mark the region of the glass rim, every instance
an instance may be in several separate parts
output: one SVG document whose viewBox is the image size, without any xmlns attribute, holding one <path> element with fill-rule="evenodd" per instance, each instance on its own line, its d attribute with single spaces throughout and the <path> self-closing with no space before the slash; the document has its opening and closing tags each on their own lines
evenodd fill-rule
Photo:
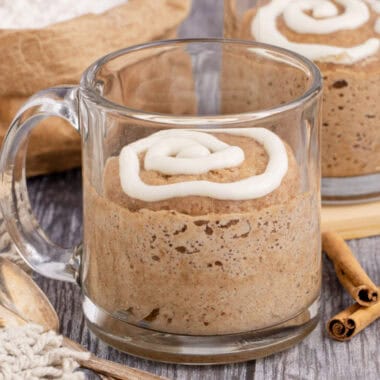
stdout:
<svg viewBox="0 0 380 380">
<path fill-rule="evenodd" d="M 186 38 L 184 39 L 172 39 L 156 41 L 135 45 L 112 52 L 98 59 L 86 69 L 82 75 L 80 83 L 80 90 L 84 91 L 85 97 L 100 107 L 123 116 L 142 121 L 166 124 L 187 126 L 202 125 L 235 124 L 244 122 L 261 120 L 296 109 L 307 103 L 311 100 L 317 97 L 321 94 L 323 80 L 319 69 L 311 60 L 295 52 L 279 47 L 254 41 L 248 41 L 236 39 L 212 38 Z M 283 104 L 265 109 L 247 112 L 223 114 L 179 115 L 168 113 L 159 113 L 146 111 L 129 107 L 110 100 L 100 94 L 93 85 L 95 77 L 100 69 L 109 62 L 124 55 L 130 54 L 144 50 L 164 46 L 187 45 L 191 43 L 213 43 L 223 45 L 229 45 L 250 47 L 260 49 L 279 54 L 285 59 L 284 63 L 291 65 L 291 60 L 297 62 L 305 73 L 307 69 L 312 79 L 311 84 L 303 94 Z"/>
</svg>

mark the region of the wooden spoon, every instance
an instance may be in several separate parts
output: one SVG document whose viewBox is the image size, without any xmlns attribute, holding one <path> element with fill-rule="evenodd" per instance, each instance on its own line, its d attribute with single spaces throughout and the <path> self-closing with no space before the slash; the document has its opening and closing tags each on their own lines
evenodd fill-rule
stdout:
<svg viewBox="0 0 380 380">
<path fill-rule="evenodd" d="M 6 259 L 0 257 L 0 319 L 5 326 L 13 325 L 21 325 L 30 322 L 42 325 L 47 330 L 53 330 L 58 331 L 59 327 L 59 321 L 55 310 L 49 301 L 46 296 L 30 276 L 25 273 L 20 267 Z M 80 365 L 85 368 L 92 370 L 104 375 L 123 380 L 149 380 L 166 379 L 146 372 L 129 367 L 104 359 L 99 358 L 91 353 L 91 357 L 87 360 L 83 360 L 79 361 Z M 86 351 L 82 346 L 66 337 L 64 337 L 64 345 L 73 349 L 80 351 Z"/>
</svg>

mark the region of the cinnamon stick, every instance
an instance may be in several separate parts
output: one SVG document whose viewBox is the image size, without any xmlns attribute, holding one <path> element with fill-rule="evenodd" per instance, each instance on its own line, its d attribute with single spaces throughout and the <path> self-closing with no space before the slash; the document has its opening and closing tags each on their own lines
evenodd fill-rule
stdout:
<svg viewBox="0 0 380 380">
<path fill-rule="evenodd" d="M 341 236 L 334 232 L 324 232 L 322 235 L 322 245 L 323 249 L 329 258 L 333 263 L 337 276 L 341 284 L 359 305 L 366 306 L 370 306 L 376 304 L 378 300 L 378 288 L 372 281 L 361 266 L 344 240 Z"/>
<path fill-rule="evenodd" d="M 345 341 L 350 339 L 380 317 L 380 301 L 371 306 L 367 307 L 362 306 L 356 303 L 339 313 L 328 321 L 327 328 L 329 335 L 334 339 L 341 341 Z"/>
</svg>

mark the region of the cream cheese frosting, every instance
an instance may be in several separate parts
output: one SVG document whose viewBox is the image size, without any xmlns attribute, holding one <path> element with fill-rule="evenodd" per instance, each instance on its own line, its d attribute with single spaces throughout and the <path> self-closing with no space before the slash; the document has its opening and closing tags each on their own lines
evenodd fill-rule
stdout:
<svg viewBox="0 0 380 380">
<path fill-rule="evenodd" d="M 161 131 L 139 140 L 124 147 L 121 151 L 119 159 L 119 172 L 122 189 L 130 197 L 148 202 L 159 201 L 176 197 L 197 196 L 204 196 L 216 199 L 229 200 L 243 200 L 254 199 L 265 196 L 279 187 L 288 169 L 288 160 L 286 148 L 281 139 L 274 133 L 264 128 L 237 128 L 212 130 L 212 134 L 197 130 L 186 130 L 176 129 Z M 164 185 L 149 185 L 143 182 L 139 176 L 140 168 L 139 154 L 145 153 L 144 170 L 155 170 L 166 175 L 176 175 L 181 174 L 190 175 L 206 173 L 211 170 L 224 169 L 239 166 L 244 160 L 244 152 L 239 146 L 230 146 L 213 135 L 214 134 L 221 133 L 251 138 L 262 144 L 268 155 L 269 160 L 265 171 L 261 174 L 230 183 L 219 183 L 202 180 L 181 182 Z"/>
<path fill-rule="evenodd" d="M 380 0 L 366 0 L 370 5 L 375 12 L 380 14 Z"/>
<path fill-rule="evenodd" d="M 337 15 L 338 14 L 338 10 L 336 6 L 332 3 L 329 1 L 324 0 L 320 0 L 318 4 L 316 4 L 312 7 L 312 11 L 313 17 L 318 18 L 332 17 Z"/>
<path fill-rule="evenodd" d="M 327 34 L 343 30 L 353 30 L 363 25 L 370 19 L 369 5 L 377 12 L 378 4 L 371 0 L 367 2 L 362 0 L 336 0 L 336 2 L 344 7 L 344 11 L 340 15 L 335 4 L 328 0 L 273 0 L 265 6 L 258 8 L 257 14 L 252 21 L 251 30 L 253 37 L 258 41 L 276 45 L 299 53 L 314 61 L 348 64 L 352 64 L 376 54 L 380 47 L 380 38 L 371 38 L 361 44 L 351 47 L 345 47 L 329 45 L 291 42 L 280 32 L 277 26 L 277 18 L 283 16 L 286 26 L 291 30 L 300 34 Z M 311 11 L 311 15 L 304 12 Z"/>
</svg>

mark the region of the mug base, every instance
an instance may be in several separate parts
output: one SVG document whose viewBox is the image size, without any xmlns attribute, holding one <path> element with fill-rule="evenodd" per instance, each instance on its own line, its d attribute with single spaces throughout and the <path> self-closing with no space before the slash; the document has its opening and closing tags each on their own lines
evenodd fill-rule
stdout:
<svg viewBox="0 0 380 380">
<path fill-rule="evenodd" d="M 321 186 L 322 200 L 322 204 L 327 205 L 331 205 L 363 203 L 380 200 L 380 173 L 375 173 L 366 175 L 347 177 L 323 177 Z"/>
<path fill-rule="evenodd" d="M 291 319 L 269 328 L 247 332 L 223 335 L 201 336 L 180 335 L 152 330 L 134 325 L 114 317 L 97 306 L 88 297 L 84 297 L 83 308 L 87 325 L 96 336 L 109 345 L 119 350 L 135 356 L 161 362 L 195 365 L 225 364 L 246 361 L 268 356 L 277 352 L 285 350 L 295 345 L 306 337 L 317 325 L 320 317 L 319 312 L 319 298 L 303 311 Z"/>
</svg>

